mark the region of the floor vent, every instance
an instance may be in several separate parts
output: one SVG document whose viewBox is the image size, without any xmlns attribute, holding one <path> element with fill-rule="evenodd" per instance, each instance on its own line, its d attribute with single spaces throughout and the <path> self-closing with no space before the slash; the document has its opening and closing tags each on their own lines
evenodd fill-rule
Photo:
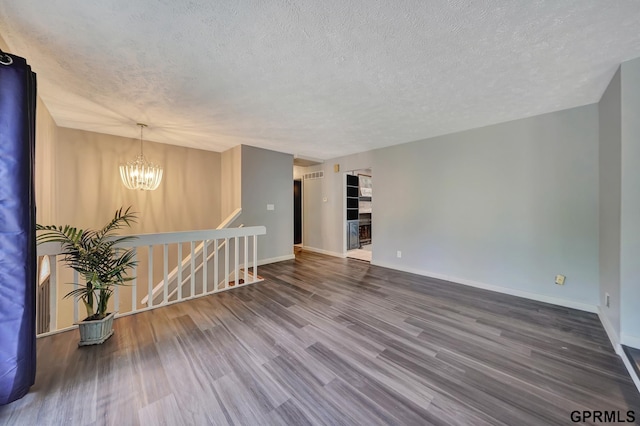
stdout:
<svg viewBox="0 0 640 426">
<path fill-rule="evenodd" d="M 316 172 L 304 174 L 304 180 L 306 180 L 324 178 L 324 173 L 323 171 L 320 171 Z"/>
</svg>

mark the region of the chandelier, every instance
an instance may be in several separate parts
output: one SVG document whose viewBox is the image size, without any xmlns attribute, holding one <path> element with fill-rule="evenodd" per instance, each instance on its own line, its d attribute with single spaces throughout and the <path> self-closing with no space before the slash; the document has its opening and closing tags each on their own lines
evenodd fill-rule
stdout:
<svg viewBox="0 0 640 426">
<path fill-rule="evenodd" d="M 121 164 L 119 168 L 122 181 L 125 186 L 129 189 L 152 190 L 157 189 L 162 180 L 163 172 L 162 167 L 147 161 L 143 154 L 143 129 L 148 125 L 141 123 L 136 123 L 140 128 L 140 153 L 135 160 L 125 164 Z"/>
</svg>

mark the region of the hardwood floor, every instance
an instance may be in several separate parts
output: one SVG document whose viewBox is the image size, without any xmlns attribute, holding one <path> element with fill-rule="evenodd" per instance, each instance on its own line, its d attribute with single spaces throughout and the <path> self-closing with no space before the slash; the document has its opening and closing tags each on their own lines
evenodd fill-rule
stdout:
<svg viewBox="0 0 640 426">
<path fill-rule="evenodd" d="M 0 409 L 0 424 L 9 425 L 261 424 L 288 425 L 318 424 L 373 425 L 403 424 L 518 425 L 570 424 L 572 410 L 633 410 L 640 417 L 640 397 L 595 315 L 377 267 L 358 261 L 299 251 L 295 260 L 264 266 L 259 271 L 266 282 L 116 320 L 114 337 L 101 346 L 78 348 L 76 331 L 38 339 L 38 368 L 36 384 L 25 398 Z"/>
</svg>

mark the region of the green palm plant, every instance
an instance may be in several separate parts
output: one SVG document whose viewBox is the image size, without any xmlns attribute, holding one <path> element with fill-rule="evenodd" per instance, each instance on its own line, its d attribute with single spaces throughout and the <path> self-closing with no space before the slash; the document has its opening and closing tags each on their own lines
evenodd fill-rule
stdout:
<svg viewBox="0 0 640 426">
<path fill-rule="evenodd" d="M 102 228 L 98 230 L 87 229 L 83 230 L 72 226 L 36 225 L 36 230 L 41 231 L 37 236 L 37 243 L 57 242 L 61 244 L 64 263 L 79 273 L 84 280 L 85 284 L 78 283 L 79 287 L 67 293 L 64 298 L 73 297 L 83 302 L 87 311 L 87 320 L 99 320 L 105 318 L 109 300 L 113 293 L 115 285 L 123 285 L 134 278 L 127 276 L 127 272 L 137 264 L 134 249 L 125 250 L 116 247 L 119 244 L 136 238 L 132 236 L 116 237 L 117 231 L 125 227 L 129 227 L 137 221 L 137 213 L 131 211 L 130 207 L 125 210 L 121 208 L 115 212 L 114 218 Z"/>
</svg>

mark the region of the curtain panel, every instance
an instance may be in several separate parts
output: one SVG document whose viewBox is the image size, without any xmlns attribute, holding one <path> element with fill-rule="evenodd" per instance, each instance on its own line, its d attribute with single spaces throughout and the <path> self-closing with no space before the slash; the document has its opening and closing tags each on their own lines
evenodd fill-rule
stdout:
<svg viewBox="0 0 640 426">
<path fill-rule="evenodd" d="M 6 404 L 24 396 L 35 381 L 36 346 L 35 339 L 35 303 L 36 269 L 34 177 L 36 77 L 25 59 L 0 52 L 0 404 Z"/>
</svg>

